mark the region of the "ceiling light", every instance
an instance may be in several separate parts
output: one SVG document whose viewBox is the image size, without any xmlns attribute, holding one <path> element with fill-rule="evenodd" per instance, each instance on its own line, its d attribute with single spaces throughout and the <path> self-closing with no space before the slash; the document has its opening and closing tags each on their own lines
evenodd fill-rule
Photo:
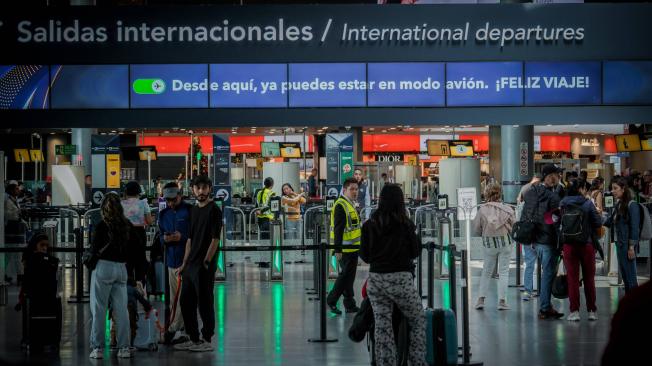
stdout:
<svg viewBox="0 0 652 366">
<path fill-rule="evenodd" d="M 171 131 L 166 131 L 168 130 L 164 131 L 165 134 L 169 134 L 170 132 Z"/>
<path fill-rule="evenodd" d="M 485 128 L 489 128 L 490 126 L 489 125 L 485 125 Z"/>
<path fill-rule="evenodd" d="M 387 133 L 387 130 L 383 130 L 380 132 L 384 133 Z"/>
<path fill-rule="evenodd" d="M 547 124 L 547 127 L 551 127 L 553 125 L 551 124 Z"/>
<path fill-rule="evenodd" d="M 117 133 L 117 131 L 116 130 L 112 130 L 111 133 Z"/>
<path fill-rule="evenodd" d="M 573 127 L 575 128 L 579 127 L 579 124 L 574 124 Z"/>
<path fill-rule="evenodd" d="M 136 130 L 132 130 L 132 133 L 138 133 L 138 131 Z"/>
<path fill-rule="evenodd" d="M 370 131 L 374 131 L 376 129 L 372 127 L 373 128 L 369 128 Z"/>
</svg>

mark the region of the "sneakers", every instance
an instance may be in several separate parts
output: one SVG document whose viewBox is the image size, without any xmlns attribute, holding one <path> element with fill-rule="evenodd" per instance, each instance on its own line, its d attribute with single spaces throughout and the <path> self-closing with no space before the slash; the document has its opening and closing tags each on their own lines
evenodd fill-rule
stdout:
<svg viewBox="0 0 652 366">
<path fill-rule="evenodd" d="M 484 298 L 479 298 L 475 306 L 475 309 L 480 310 L 482 310 L 484 307 Z"/>
<path fill-rule="evenodd" d="M 94 348 L 96 349 L 93 349 L 89 356 L 92 359 L 103 359 L 103 354 L 102 349 L 98 348 Z"/>
<path fill-rule="evenodd" d="M 173 349 L 181 351 L 186 351 L 190 349 L 191 347 L 195 345 L 195 343 L 189 340 L 188 341 L 174 345 Z"/>
<path fill-rule="evenodd" d="M 193 344 L 188 350 L 192 352 L 209 352 L 213 350 L 213 347 L 211 343 L 204 340 L 199 340 L 201 341 L 195 342 Z"/>
<path fill-rule="evenodd" d="M 591 321 L 596 321 L 598 320 L 597 313 L 593 311 L 589 311 L 588 314 L 588 320 Z"/>
<path fill-rule="evenodd" d="M 533 298 L 532 294 L 526 291 L 522 293 L 522 300 L 525 301 L 529 301 L 533 299 Z"/>
<path fill-rule="evenodd" d="M 499 309 L 497 310 L 509 310 L 511 309 L 507 304 L 505 300 L 503 299 L 504 300 L 500 300 L 497 308 Z"/>
<path fill-rule="evenodd" d="M 550 309 L 545 311 L 539 311 L 539 319 L 545 320 L 546 319 L 559 319 L 563 317 L 565 315 L 562 313 L 560 313 L 553 308 Z"/>
<path fill-rule="evenodd" d="M 165 331 L 163 338 L 161 342 L 163 344 L 168 344 L 166 345 L 172 344 L 172 342 L 174 339 L 175 334 L 176 336 L 176 332 Z"/>
<path fill-rule="evenodd" d="M 578 311 L 573 311 L 575 312 L 571 312 L 569 316 L 567 317 L 567 321 L 573 322 L 577 322 L 580 321 L 580 315 Z"/>
<path fill-rule="evenodd" d="M 119 358 L 132 358 L 133 356 L 132 350 L 129 348 L 122 348 L 118 351 L 117 356 Z"/>
<path fill-rule="evenodd" d="M 327 304 L 327 305 L 332 313 L 336 315 L 341 315 L 342 313 L 342 311 L 337 308 L 337 305 L 333 304 Z"/>
</svg>

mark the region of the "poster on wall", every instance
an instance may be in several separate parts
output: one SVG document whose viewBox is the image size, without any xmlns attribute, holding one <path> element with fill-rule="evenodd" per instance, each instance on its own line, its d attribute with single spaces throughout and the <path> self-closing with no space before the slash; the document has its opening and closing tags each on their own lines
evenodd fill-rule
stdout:
<svg viewBox="0 0 652 366">
<path fill-rule="evenodd" d="M 106 178 L 107 182 L 106 188 L 111 189 L 120 189 L 120 154 L 106 154 Z"/>
</svg>

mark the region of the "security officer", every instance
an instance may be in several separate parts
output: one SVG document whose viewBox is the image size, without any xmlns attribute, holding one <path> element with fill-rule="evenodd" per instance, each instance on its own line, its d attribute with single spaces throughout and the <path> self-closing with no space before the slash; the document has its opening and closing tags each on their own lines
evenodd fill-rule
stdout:
<svg viewBox="0 0 652 366">
<path fill-rule="evenodd" d="M 343 193 L 336 201 L 331 212 L 330 235 L 331 244 L 336 246 L 347 245 L 355 245 L 359 247 L 361 236 L 361 221 L 355 206 L 358 194 L 358 181 L 354 178 L 348 178 L 343 185 Z M 353 287 L 356 275 L 358 260 L 358 248 L 352 249 L 340 249 L 334 249 L 336 258 L 339 262 L 341 270 L 332 289 L 327 298 L 327 303 L 332 313 L 339 315 L 343 313 L 337 307 L 340 296 L 344 296 L 343 303 L 347 313 L 355 313 L 359 310 L 355 301 Z"/>
<path fill-rule="evenodd" d="M 274 214 L 270 210 L 270 200 L 275 194 L 272 190 L 274 183 L 273 179 L 270 176 L 264 179 L 264 188 L 258 191 L 256 195 L 256 203 L 258 208 L 257 219 L 260 236 L 260 239 L 270 239 L 270 220 L 274 219 Z"/>
</svg>

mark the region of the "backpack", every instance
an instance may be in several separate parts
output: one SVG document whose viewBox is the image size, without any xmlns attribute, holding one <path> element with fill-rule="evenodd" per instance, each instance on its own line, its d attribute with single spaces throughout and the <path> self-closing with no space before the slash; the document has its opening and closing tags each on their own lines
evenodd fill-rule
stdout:
<svg viewBox="0 0 652 366">
<path fill-rule="evenodd" d="M 630 204 L 634 203 L 638 205 L 640 214 L 639 235 L 639 241 L 646 241 L 652 239 L 652 222 L 648 208 L 644 205 L 630 200 Z"/>
<path fill-rule="evenodd" d="M 588 216 L 588 213 L 583 210 L 581 205 L 570 204 L 563 207 L 560 223 L 560 237 L 561 243 L 568 244 L 574 244 L 583 245 L 589 242 L 591 231 L 590 220 Z"/>
</svg>

